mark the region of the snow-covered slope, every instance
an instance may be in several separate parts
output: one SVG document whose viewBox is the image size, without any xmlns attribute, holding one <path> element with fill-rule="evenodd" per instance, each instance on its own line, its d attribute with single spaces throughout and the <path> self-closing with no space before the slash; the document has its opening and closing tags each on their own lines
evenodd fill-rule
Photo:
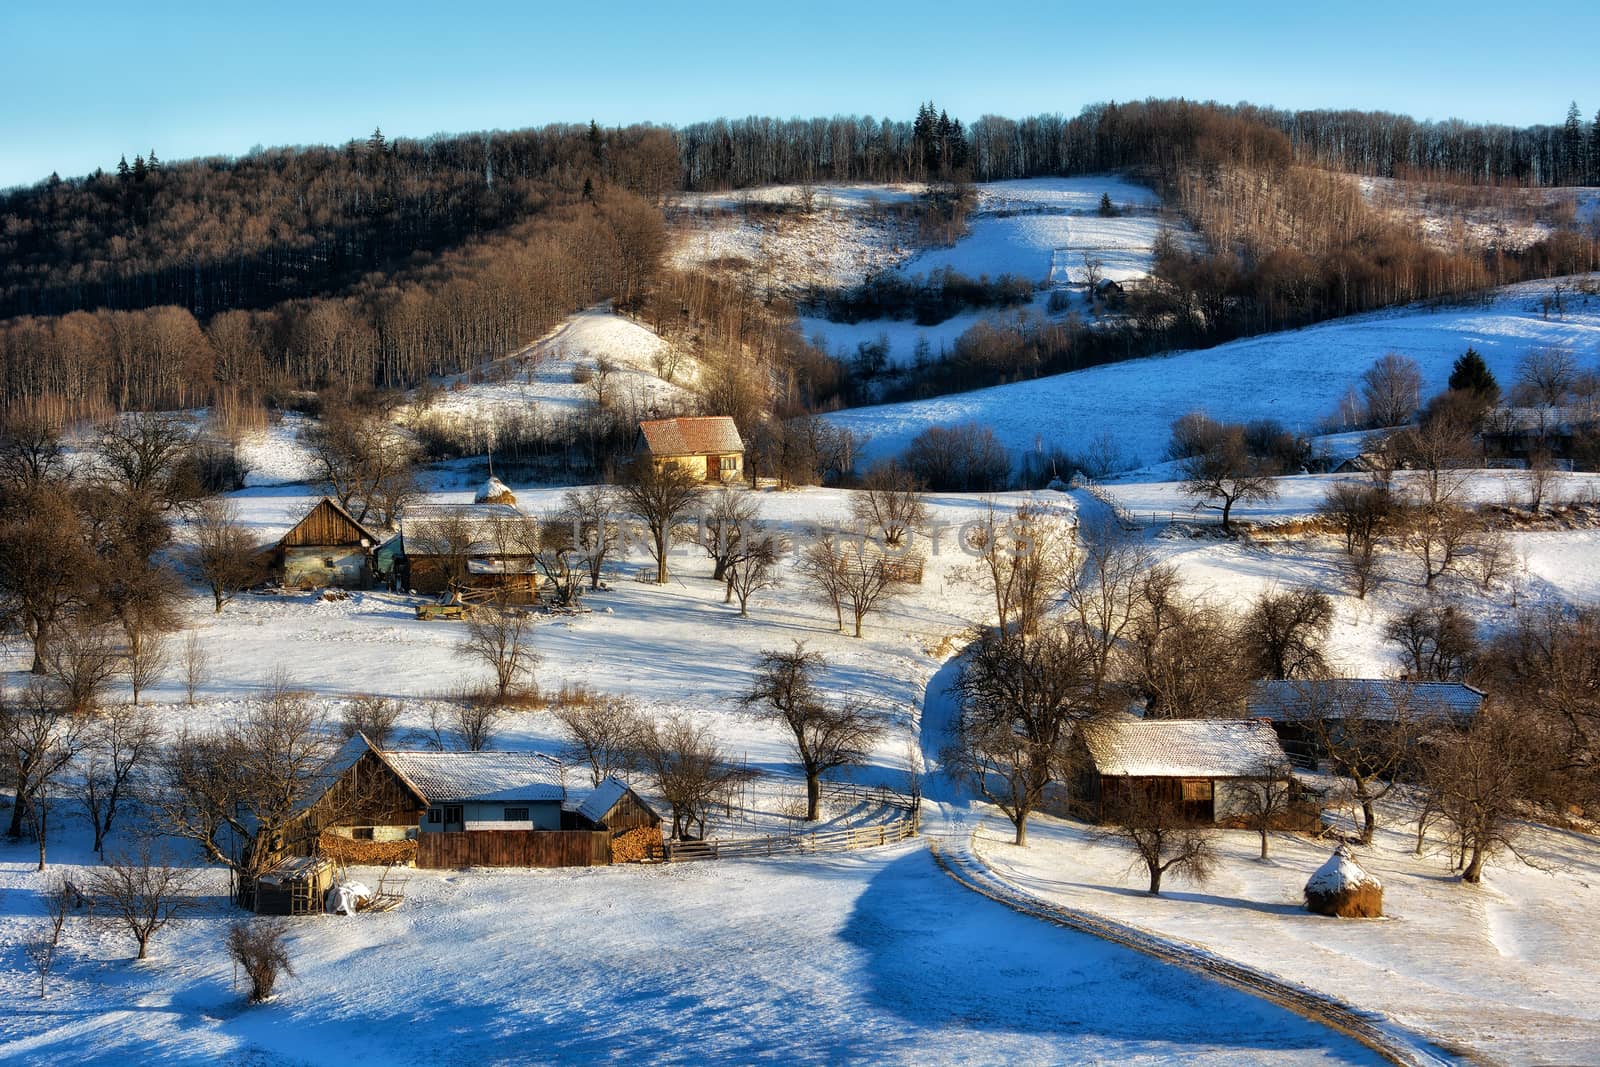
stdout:
<svg viewBox="0 0 1600 1067">
<path fill-rule="evenodd" d="M 558 328 L 523 350 L 471 372 L 444 380 L 428 411 L 449 417 L 484 417 L 503 412 L 574 412 L 593 402 L 595 393 L 592 385 L 575 380 L 575 371 L 592 373 L 599 359 L 607 359 L 615 368 L 606 386 L 610 396 L 630 399 L 638 410 L 669 409 L 685 400 L 698 372 L 694 359 L 675 353 L 670 343 L 639 322 L 617 314 L 607 307 L 596 307 L 569 316 Z"/>
<path fill-rule="evenodd" d="M 1080 311 L 1088 306 L 1081 291 L 1089 272 L 1086 257 L 1095 261 L 1100 277 L 1120 282 L 1134 281 L 1150 274 L 1156 239 L 1164 226 L 1173 229 L 1179 240 L 1193 240 L 1177 220 L 1158 215 L 1159 200 L 1151 189 L 1108 175 L 1067 178 L 1047 178 L 988 183 L 977 186 L 977 202 L 969 220 L 969 233 L 948 247 L 929 249 L 903 259 L 895 269 L 912 277 L 946 269 L 974 278 L 1013 274 L 1043 287 L 1026 309 L 1043 315 L 1049 291 L 1066 290 Z M 835 323 L 818 316 L 803 316 L 800 324 L 807 339 L 818 339 L 827 352 L 848 357 L 863 343 L 887 339 L 890 364 L 909 364 L 920 339 L 935 357 L 980 320 L 1015 317 L 1017 309 L 962 314 L 930 327 L 907 320 L 874 320 L 856 323 Z M 1109 196 L 1118 214 L 1108 217 L 1098 214 L 1102 196 Z"/>
<path fill-rule="evenodd" d="M 1600 353 L 1600 298 L 1565 293 L 1565 317 L 1546 316 L 1539 299 L 1552 291 L 1552 283 L 1531 283 L 1503 289 L 1486 306 L 1402 309 L 1339 320 L 1300 330 L 1266 335 L 1208 349 L 1130 361 L 1015 384 L 909 403 L 853 409 L 828 416 L 832 422 L 870 436 L 869 457 L 897 454 L 926 427 L 973 421 L 991 426 L 1005 445 L 1018 453 L 1040 444 L 1081 451 L 1103 434 L 1115 435 L 1128 468 L 1159 461 L 1173 419 L 1198 408 L 1224 420 L 1275 418 L 1294 430 L 1311 431 L 1378 357 L 1394 351 L 1416 360 L 1423 367 L 1425 395 L 1443 388 L 1454 360 L 1469 346 L 1478 349 L 1502 384 L 1514 379 L 1519 359 L 1532 349 L 1556 345 L 1573 351 L 1580 363 L 1589 366 Z"/>
</svg>

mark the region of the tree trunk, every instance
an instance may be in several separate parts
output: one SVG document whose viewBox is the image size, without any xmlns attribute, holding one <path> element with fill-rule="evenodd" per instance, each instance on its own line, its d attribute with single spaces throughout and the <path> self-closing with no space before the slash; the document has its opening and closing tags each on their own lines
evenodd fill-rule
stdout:
<svg viewBox="0 0 1600 1067">
<path fill-rule="evenodd" d="M 1027 829 L 1028 811 L 1020 811 L 1013 820 L 1015 828 L 1014 845 L 1021 847 L 1027 847 Z"/>
<path fill-rule="evenodd" d="M 147 946 L 149 934 L 136 935 L 138 947 L 137 959 L 143 960 L 147 958 Z"/>
<path fill-rule="evenodd" d="M 668 580 L 668 570 L 666 558 L 666 551 L 667 533 L 665 527 L 654 536 L 658 563 L 656 584 L 666 584 Z"/>
<path fill-rule="evenodd" d="M 1267 829 L 1263 827 L 1259 832 L 1260 836 L 1260 858 L 1264 860 L 1269 858 L 1268 845 L 1268 833 Z"/>
<path fill-rule="evenodd" d="M 806 821 L 813 822 L 819 820 L 820 796 L 820 779 L 818 775 L 813 773 L 807 773 L 807 808 Z"/>
<path fill-rule="evenodd" d="M 1462 875 L 1462 880 L 1467 883 L 1478 884 L 1481 879 L 1481 872 L 1484 860 L 1484 851 L 1480 844 L 1474 843 L 1471 852 L 1471 859 Z"/>
<path fill-rule="evenodd" d="M 213 588 L 214 602 L 214 614 L 221 614 L 225 602 L 221 590 Z"/>
<path fill-rule="evenodd" d="M 1230 518 L 1231 512 L 1231 507 L 1233 502 L 1231 498 L 1224 497 L 1224 503 L 1222 509 L 1222 530 L 1225 536 L 1231 536 L 1232 531 Z M 1156 881 L 1159 882 L 1159 875 L 1156 875 Z M 1158 890 L 1152 890 L 1153 893 Z"/>
<path fill-rule="evenodd" d="M 1375 816 L 1373 800 L 1362 790 L 1358 795 L 1360 800 L 1363 817 L 1363 825 L 1360 837 L 1360 843 L 1364 846 L 1371 846 L 1375 830 Z"/>
<path fill-rule="evenodd" d="M 42 625 L 37 628 L 32 644 L 33 648 L 33 661 L 29 672 L 35 675 L 45 675 L 47 671 L 45 660 L 46 638 L 46 629 Z"/>
<path fill-rule="evenodd" d="M 854 637 L 858 639 L 862 637 L 862 617 L 860 614 L 856 614 L 854 621 Z"/>
<path fill-rule="evenodd" d="M 1163 868 L 1158 865 L 1153 864 L 1148 867 L 1150 875 L 1148 893 L 1153 896 L 1159 895 L 1160 891 L 1163 873 Z"/>
</svg>

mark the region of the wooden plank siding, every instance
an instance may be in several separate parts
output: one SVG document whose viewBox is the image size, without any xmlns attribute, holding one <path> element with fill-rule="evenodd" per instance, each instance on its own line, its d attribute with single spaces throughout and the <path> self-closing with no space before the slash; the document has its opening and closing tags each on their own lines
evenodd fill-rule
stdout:
<svg viewBox="0 0 1600 1067">
<path fill-rule="evenodd" d="M 360 545 L 363 539 L 372 540 L 373 535 L 354 522 L 350 517 L 328 500 L 324 498 L 286 534 L 280 543 L 282 547 Z"/>
<path fill-rule="evenodd" d="M 547 831 L 484 830 L 467 832 L 426 832 L 419 834 L 416 864 L 419 868 L 510 867 L 564 867 L 610 865 L 611 861 L 611 835 L 609 831 Z"/>
</svg>

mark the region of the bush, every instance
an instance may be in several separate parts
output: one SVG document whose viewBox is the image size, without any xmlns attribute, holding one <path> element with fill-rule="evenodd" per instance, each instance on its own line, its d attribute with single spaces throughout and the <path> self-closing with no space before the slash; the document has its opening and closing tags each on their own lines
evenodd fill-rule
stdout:
<svg viewBox="0 0 1600 1067">
<path fill-rule="evenodd" d="M 287 928 L 283 921 L 256 919 L 236 921 L 230 925 L 226 941 L 227 954 L 245 971 L 251 982 L 250 1001 L 255 1004 L 269 999 L 280 974 L 292 976 L 294 972 L 285 943 Z"/>
<path fill-rule="evenodd" d="M 949 427 L 931 426 L 915 437 L 902 456 L 902 464 L 934 491 L 976 492 L 1002 490 L 1008 483 L 1011 470 L 1010 458 L 990 428 L 974 422 Z"/>
</svg>

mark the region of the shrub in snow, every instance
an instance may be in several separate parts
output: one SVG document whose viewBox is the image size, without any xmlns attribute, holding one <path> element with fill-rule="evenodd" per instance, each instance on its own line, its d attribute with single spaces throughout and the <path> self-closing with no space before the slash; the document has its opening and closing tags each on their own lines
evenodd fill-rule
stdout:
<svg viewBox="0 0 1600 1067">
<path fill-rule="evenodd" d="M 1306 907 L 1311 912 L 1338 917 L 1382 917 L 1382 886 L 1379 880 L 1356 863 L 1347 845 L 1341 844 L 1331 857 L 1312 875 L 1305 888 Z"/>
</svg>

